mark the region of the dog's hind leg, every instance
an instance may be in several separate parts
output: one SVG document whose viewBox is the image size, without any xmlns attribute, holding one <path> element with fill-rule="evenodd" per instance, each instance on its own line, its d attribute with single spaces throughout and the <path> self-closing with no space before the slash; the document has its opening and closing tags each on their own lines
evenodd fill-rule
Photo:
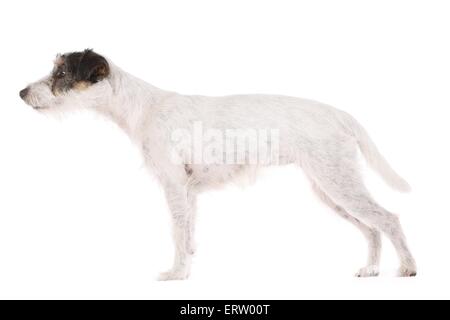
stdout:
<svg viewBox="0 0 450 320">
<path fill-rule="evenodd" d="M 367 265 L 359 270 L 356 274 L 357 277 L 373 277 L 379 275 L 379 267 L 381 251 L 381 236 L 379 231 L 373 228 L 369 227 L 356 218 L 349 214 L 342 208 L 334 203 L 328 196 L 328 195 L 319 188 L 316 183 L 312 182 L 312 187 L 316 194 L 318 195 L 319 199 L 332 209 L 340 216 L 351 223 L 359 229 L 368 241 L 368 248 L 369 252 L 368 256 Z"/>
<path fill-rule="evenodd" d="M 371 228 L 379 231 L 386 235 L 391 241 L 395 248 L 400 259 L 401 265 L 399 273 L 400 276 L 416 276 L 416 266 L 415 261 L 408 248 L 398 217 L 385 209 L 375 202 L 370 195 L 363 182 L 356 162 L 354 150 L 350 144 L 341 142 L 341 145 L 333 144 L 334 149 L 330 151 L 325 149 L 315 150 L 311 153 L 307 163 L 307 168 L 308 174 L 325 194 L 337 205 L 359 221 Z"/>
</svg>

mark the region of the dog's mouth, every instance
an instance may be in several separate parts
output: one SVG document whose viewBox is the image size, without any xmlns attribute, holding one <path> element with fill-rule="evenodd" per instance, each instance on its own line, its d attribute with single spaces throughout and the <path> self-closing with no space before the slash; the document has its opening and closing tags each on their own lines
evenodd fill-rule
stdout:
<svg viewBox="0 0 450 320">
<path fill-rule="evenodd" d="M 39 110 L 48 109 L 47 107 L 37 106 L 33 106 L 31 107 L 35 110 Z"/>
<path fill-rule="evenodd" d="M 23 99 L 25 103 L 26 104 L 35 110 L 47 109 L 46 108 L 48 107 L 44 107 L 40 105 L 35 105 L 34 103 L 36 102 L 32 101 L 35 99 L 29 99 L 28 97 L 24 97 Z"/>
</svg>

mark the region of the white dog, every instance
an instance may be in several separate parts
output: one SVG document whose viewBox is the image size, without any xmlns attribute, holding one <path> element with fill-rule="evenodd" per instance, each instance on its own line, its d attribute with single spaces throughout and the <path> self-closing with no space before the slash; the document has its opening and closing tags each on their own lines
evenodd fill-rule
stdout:
<svg viewBox="0 0 450 320">
<path fill-rule="evenodd" d="M 164 189 L 173 221 L 175 248 L 175 257 L 173 267 L 161 275 L 162 280 L 186 279 L 189 275 L 194 247 L 193 243 L 197 196 L 201 191 L 224 184 L 239 176 L 255 172 L 257 168 L 269 165 L 297 164 L 302 167 L 320 198 L 340 215 L 356 226 L 366 236 L 369 246 L 368 264 L 357 272 L 358 277 L 378 276 L 381 245 L 380 233 L 385 234 L 395 247 L 401 262 L 399 276 L 416 276 L 416 264 L 409 250 L 397 216 L 388 211 L 375 202 L 364 185 L 357 163 L 357 150 L 359 149 L 373 169 L 392 187 L 401 191 L 409 191 L 408 183 L 398 176 L 379 152 L 362 126 L 347 113 L 317 102 L 292 97 L 268 95 L 240 95 L 220 97 L 194 96 L 183 95 L 159 89 L 121 70 L 111 62 L 91 50 L 57 55 L 54 68 L 50 75 L 30 85 L 19 93 L 25 102 L 42 112 L 51 112 L 73 108 L 90 108 L 109 117 L 119 125 L 141 149 L 147 165 L 157 177 Z M 224 151 L 219 139 L 214 142 L 215 147 L 211 149 L 211 139 L 205 145 L 204 134 L 198 139 L 186 138 L 187 133 L 195 131 L 199 123 L 203 130 L 214 130 L 213 136 L 225 136 L 232 130 L 258 130 L 257 133 L 271 131 L 270 139 L 261 139 L 258 147 L 273 148 L 276 154 L 267 161 L 249 161 L 254 152 L 246 149 L 242 152 L 233 147 Z M 205 161 L 191 145 L 210 150 L 214 161 Z M 236 162 L 236 155 L 245 161 Z"/>
</svg>

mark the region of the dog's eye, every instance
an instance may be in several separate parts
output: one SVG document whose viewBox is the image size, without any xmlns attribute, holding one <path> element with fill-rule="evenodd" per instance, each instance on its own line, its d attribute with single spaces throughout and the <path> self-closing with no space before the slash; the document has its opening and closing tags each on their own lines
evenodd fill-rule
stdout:
<svg viewBox="0 0 450 320">
<path fill-rule="evenodd" d="M 57 71 L 56 77 L 59 78 L 63 78 L 66 74 L 66 72 L 64 71 L 59 71 L 58 73 Z"/>
</svg>

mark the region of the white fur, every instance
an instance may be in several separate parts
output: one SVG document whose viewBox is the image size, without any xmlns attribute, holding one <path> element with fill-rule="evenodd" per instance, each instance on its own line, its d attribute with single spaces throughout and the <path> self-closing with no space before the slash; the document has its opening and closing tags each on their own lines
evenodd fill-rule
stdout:
<svg viewBox="0 0 450 320">
<path fill-rule="evenodd" d="M 55 97 L 51 92 L 48 84 L 50 79 L 46 78 L 31 85 L 27 102 L 45 112 L 73 108 L 91 108 L 109 117 L 119 125 L 141 149 L 147 165 L 156 176 L 164 189 L 173 221 L 175 245 L 175 260 L 172 268 L 161 276 L 162 280 L 186 279 L 189 275 L 192 256 L 195 250 L 193 242 L 197 195 L 202 191 L 219 186 L 245 174 L 254 175 L 259 165 L 230 165 L 224 164 L 210 165 L 195 163 L 190 166 L 192 172 L 188 174 L 184 165 L 170 162 L 171 145 L 171 133 L 179 128 L 190 129 L 195 121 L 201 121 L 204 127 L 225 130 L 229 128 L 274 128 L 280 130 L 278 165 L 294 163 L 301 166 L 311 181 L 315 191 L 323 201 L 340 215 L 358 227 L 369 241 L 369 256 L 367 265 L 356 274 L 361 277 L 378 275 L 381 244 L 380 232 L 390 239 L 397 251 L 401 262 L 400 275 L 405 276 L 416 275 L 415 261 L 408 249 L 398 218 L 375 202 L 364 185 L 356 159 L 358 148 L 370 164 L 393 188 L 405 191 L 409 189 L 408 184 L 395 173 L 378 151 L 366 132 L 356 120 L 346 113 L 327 105 L 308 100 L 291 97 L 271 95 L 240 95 L 220 97 L 194 96 L 183 95 L 159 89 L 123 71 L 110 62 L 111 73 L 108 78 L 82 91 L 73 90 Z"/>
</svg>

